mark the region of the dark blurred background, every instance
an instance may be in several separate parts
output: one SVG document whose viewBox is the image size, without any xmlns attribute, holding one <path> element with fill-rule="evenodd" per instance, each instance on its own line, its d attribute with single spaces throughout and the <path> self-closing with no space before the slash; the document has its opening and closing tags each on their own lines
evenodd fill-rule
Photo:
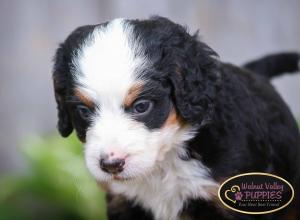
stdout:
<svg viewBox="0 0 300 220">
<path fill-rule="evenodd" d="M 44 156 L 36 153 L 44 152 L 49 156 L 52 152 L 54 163 L 56 156 L 55 152 L 59 151 L 72 142 L 64 140 L 56 141 L 60 139 L 55 129 L 56 123 L 56 112 L 51 80 L 52 58 L 59 43 L 63 41 L 72 30 L 81 25 L 100 23 L 117 17 L 134 18 L 146 18 L 152 15 L 158 15 L 165 16 L 176 22 L 188 26 L 190 31 L 193 32 L 199 29 L 203 40 L 219 54 L 221 59 L 238 65 L 249 60 L 272 52 L 283 51 L 300 50 L 300 0 L 271 0 L 251 1 L 229 0 L 154 0 L 150 1 L 132 0 L 32 0 L 0 0 L 0 22 L 1 28 L 0 57 L 0 176 L 2 180 L 12 175 L 30 173 L 30 161 L 34 160 L 33 166 L 43 166 L 46 162 L 40 159 Z M 273 83 L 287 102 L 296 118 L 300 119 L 300 75 L 284 76 L 274 80 Z M 74 144 L 79 150 L 76 155 L 82 159 L 81 147 L 73 137 Z M 61 158 L 60 162 L 65 163 L 65 158 Z M 7 194 L 3 201 L 11 197 Z M 79 180 L 76 186 L 81 188 Z M 47 168 L 50 176 L 52 170 Z"/>
</svg>

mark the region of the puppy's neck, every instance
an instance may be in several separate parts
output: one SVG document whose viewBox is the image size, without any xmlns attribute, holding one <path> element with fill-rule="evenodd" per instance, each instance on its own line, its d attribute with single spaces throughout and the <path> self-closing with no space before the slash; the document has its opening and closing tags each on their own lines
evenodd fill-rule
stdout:
<svg viewBox="0 0 300 220">
<path fill-rule="evenodd" d="M 182 210 L 185 202 L 189 199 L 199 199 L 210 200 L 214 199 L 217 193 L 218 185 L 209 175 L 209 169 L 203 165 L 200 161 L 193 159 L 187 161 L 183 160 L 178 157 L 178 151 L 175 149 L 171 149 L 165 156 L 164 160 L 159 162 L 154 170 L 148 175 L 143 178 L 122 182 L 113 182 L 110 187 L 110 190 L 114 193 L 123 195 L 127 198 L 135 201 L 146 209 L 151 211 L 156 219 L 171 220 L 178 219 L 178 216 Z"/>
</svg>

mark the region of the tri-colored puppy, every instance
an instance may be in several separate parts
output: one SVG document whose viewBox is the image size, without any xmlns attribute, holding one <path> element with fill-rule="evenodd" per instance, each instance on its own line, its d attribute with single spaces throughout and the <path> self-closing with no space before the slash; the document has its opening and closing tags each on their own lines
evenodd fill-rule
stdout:
<svg viewBox="0 0 300 220">
<path fill-rule="evenodd" d="M 109 196 L 108 214 L 110 219 L 147 219 L 166 220 L 189 219 L 282 219 L 286 214 L 282 212 L 258 217 L 239 214 L 226 209 L 219 202 L 216 196 L 219 185 L 225 179 L 237 174 L 253 171 L 274 173 L 290 181 L 298 191 L 296 180 L 299 169 L 299 160 L 300 138 L 296 123 L 288 108 L 269 82 L 270 77 L 288 71 L 292 72 L 298 70 L 299 55 L 295 53 L 279 54 L 255 61 L 241 68 L 221 62 L 214 51 L 198 39 L 196 35 L 191 35 L 181 26 L 161 17 L 153 17 L 148 20 L 137 20 L 117 19 L 98 25 L 84 26 L 77 29 L 62 43 L 56 52 L 53 77 L 59 119 L 58 128 L 62 136 L 66 137 L 75 129 L 79 138 L 84 144 L 84 152 L 87 167 L 98 182 L 106 186 Z"/>
</svg>

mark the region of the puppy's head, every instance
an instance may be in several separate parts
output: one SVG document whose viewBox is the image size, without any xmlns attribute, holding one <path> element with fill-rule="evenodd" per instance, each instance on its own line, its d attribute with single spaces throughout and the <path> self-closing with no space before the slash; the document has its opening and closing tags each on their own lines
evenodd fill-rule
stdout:
<svg viewBox="0 0 300 220">
<path fill-rule="evenodd" d="M 136 178 L 146 176 L 161 161 L 166 159 L 166 155 L 174 148 L 178 154 L 185 154 L 184 142 L 192 138 L 193 132 L 211 121 L 213 109 L 213 101 L 217 91 L 218 79 L 217 62 L 213 57 L 215 53 L 208 47 L 186 32 L 184 28 L 164 18 L 154 17 L 148 20 L 132 20 L 118 19 L 99 25 L 81 27 L 75 30 L 57 50 L 55 59 L 53 79 L 59 119 L 58 128 L 62 136 L 67 137 L 75 129 L 80 140 L 85 143 L 85 157 L 88 168 L 98 181 L 106 181 Z"/>
</svg>

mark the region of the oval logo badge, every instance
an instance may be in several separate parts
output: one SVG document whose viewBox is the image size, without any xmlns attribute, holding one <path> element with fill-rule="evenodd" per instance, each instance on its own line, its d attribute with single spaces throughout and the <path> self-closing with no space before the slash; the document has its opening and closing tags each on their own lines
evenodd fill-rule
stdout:
<svg viewBox="0 0 300 220">
<path fill-rule="evenodd" d="M 294 190 L 292 186 L 289 182 L 282 178 L 278 176 L 266 173 L 245 173 L 230 178 L 225 181 L 220 187 L 218 193 L 219 198 L 224 205 L 229 208 L 233 210 L 241 213 L 250 214 L 264 214 L 274 212 L 284 208 L 293 200 L 294 196 Z"/>
</svg>

